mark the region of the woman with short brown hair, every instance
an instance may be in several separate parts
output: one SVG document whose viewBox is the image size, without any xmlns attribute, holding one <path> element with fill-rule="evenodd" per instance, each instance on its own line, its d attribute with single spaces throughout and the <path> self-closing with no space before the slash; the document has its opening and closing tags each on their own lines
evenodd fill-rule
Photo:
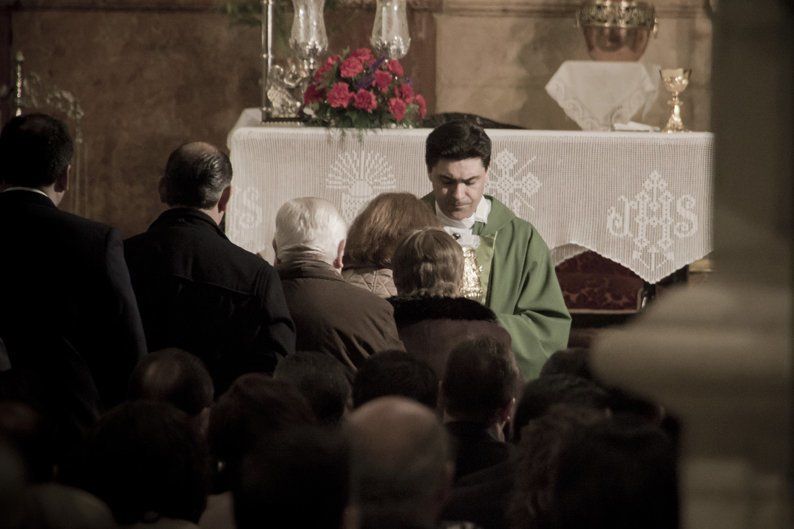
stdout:
<svg viewBox="0 0 794 529">
<path fill-rule="evenodd" d="M 343 277 L 352 284 L 365 288 L 382 297 L 389 297 L 397 294 L 392 277 L 392 257 L 399 241 L 413 230 L 431 226 L 436 227 L 441 226 L 431 208 L 410 193 L 400 193 L 392 192 L 378 195 L 359 214 L 352 223 L 348 232 L 345 251 Z"/>
</svg>

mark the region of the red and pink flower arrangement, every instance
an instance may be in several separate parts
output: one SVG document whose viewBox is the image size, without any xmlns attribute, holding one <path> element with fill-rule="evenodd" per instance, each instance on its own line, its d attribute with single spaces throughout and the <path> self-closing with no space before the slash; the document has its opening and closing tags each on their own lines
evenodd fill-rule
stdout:
<svg viewBox="0 0 794 529">
<path fill-rule="evenodd" d="M 304 94 L 304 103 L 313 115 L 312 121 L 330 127 L 377 128 L 393 126 L 415 127 L 426 114 L 426 103 L 423 96 L 414 92 L 411 82 L 405 75 L 403 67 L 398 60 L 376 57 L 370 48 L 360 48 L 349 52 L 345 50 L 341 55 L 331 55 L 315 73 Z"/>
</svg>

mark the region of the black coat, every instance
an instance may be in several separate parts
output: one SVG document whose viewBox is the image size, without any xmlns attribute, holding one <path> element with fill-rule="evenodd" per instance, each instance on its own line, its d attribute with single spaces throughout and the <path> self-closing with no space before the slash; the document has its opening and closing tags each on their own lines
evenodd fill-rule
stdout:
<svg viewBox="0 0 794 529">
<path fill-rule="evenodd" d="M 497 323 L 496 315 L 488 308 L 475 301 L 459 297 L 431 297 L 407 298 L 396 297 L 388 299 L 394 307 L 394 317 L 400 338 L 404 344 L 407 351 L 425 360 L 435 371 L 439 379 L 443 378 L 449 353 L 458 345 L 466 341 L 486 336 L 494 338 L 506 347 L 510 349 L 511 339 L 509 333 Z"/>
<path fill-rule="evenodd" d="M 10 190 L 0 194 L 0 337 L 6 344 L 12 365 L 42 375 L 44 385 L 59 383 L 49 387 L 49 397 L 78 400 L 82 409 L 76 412 L 88 418 L 95 409 L 97 389 L 106 408 L 125 399 L 129 375 L 146 349 L 141 322 L 132 289 L 119 232 L 111 227 L 59 210 L 48 197 L 29 190 Z"/>
<path fill-rule="evenodd" d="M 150 351 L 171 347 L 179 347 L 199 356 L 205 363 L 215 383 L 216 396 L 220 395 L 238 376 L 250 372 L 272 373 L 278 357 L 294 352 L 295 340 L 294 326 L 285 302 L 280 280 L 274 269 L 264 260 L 230 242 L 211 218 L 200 211 L 189 208 L 173 208 L 163 213 L 145 232 L 125 241 L 126 256 Z"/>
</svg>

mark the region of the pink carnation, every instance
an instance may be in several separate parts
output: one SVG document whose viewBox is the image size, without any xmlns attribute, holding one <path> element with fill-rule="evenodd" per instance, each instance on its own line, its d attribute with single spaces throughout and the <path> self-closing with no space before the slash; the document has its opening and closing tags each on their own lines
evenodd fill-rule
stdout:
<svg viewBox="0 0 794 529">
<path fill-rule="evenodd" d="M 303 96 L 304 104 L 309 105 L 313 103 L 321 102 L 324 97 L 324 92 L 317 87 L 314 83 L 310 83 L 305 91 Z"/>
<path fill-rule="evenodd" d="M 414 96 L 413 87 L 409 84 L 400 84 L 395 90 L 395 95 L 399 98 L 403 99 L 409 104 L 413 102 Z"/>
<path fill-rule="evenodd" d="M 399 61 L 394 59 L 388 61 L 388 70 L 397 76 L 400 77 L 404 75 L 404 71 L 403 67 Z"/>
<path fill-rule="evenodd" d="M 316 81 L 320 81 L 325 74 L 333 69 L 335 65 L 339 62 L 340 58 L 338 55 L 329 56 L 324 64 L 318 68 L 314 75 L 313 79 Z"/>
<path fill-rule="evenodd" d="M 357 59 L 362 62 L 362 64 L 369 66 L 373 64 L 376 60 L 371 50 L 371 49 L 363 47 L 364 48 L 359 48 L 351 52 L 349 56 Z"/>
<path fill-rule="evenodd" d="M 371 113 L 377 106 L 377 101 L 375 95 L 371 91 L 363 89 L 359 89 L 354 98 L 354 107 Z"/>
<path fill-rule="evenodd" d="M 373 85 L 375 86 L 383 93 L 387 92 L 388 88 L 392 81 L 392 75 L 386 71 L 378 70 L 374 74 Z"/>
<path fill-rule="evenodd" d="M 364 71 L 362 63 L 358 58 L 354 57 L 349 57 L 343 61 L 340 66 L 340 73 L 341 77 L 351 79 Z"/>
<path fill-rule="evenodd" d="M 388 102 L 389 111 L 396 121 L 400 122 L 404 119 L 407 107 L 406 103 L 402 99 L 396 98 L 390 98 Z"/>
<path fill-rule="evenodd" d="M 425 99 L 420 93 L 415 96 L 414 102 L 418 105 L 419 115 L 420 119 L 422 119 L 426 116 L 427 112 L 427 107 Z"/>
<path fill-rule="evenodd" d="M 336 82 L 328 92 L 327 97 L 328 104 L 333 108 L 347 108 L 353 96 L 349 89 L 349 85 L 344 82 Z"/>
</svg>

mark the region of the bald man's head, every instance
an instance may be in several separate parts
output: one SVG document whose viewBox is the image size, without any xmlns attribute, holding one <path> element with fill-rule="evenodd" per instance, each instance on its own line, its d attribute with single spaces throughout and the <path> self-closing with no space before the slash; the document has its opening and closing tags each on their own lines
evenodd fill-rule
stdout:
<svg viewBox="0 0 794 529">
<path fill-rule="evenodd" d="M 445 430 L 431 410 L 415 402 L 401 397 L 384 397 L 368 402 L 350 415 L 347 425 L 352 457 L 352 503 L 359 511 L 363 528 L 378 526 L 382 520 L 400 519 L 408 523 L 434 522 L 449 485 L 452 470 L 451 456 Z"/>
<path fill-rule="evenodd" d="M 216 147 L 204 142 L 193 142 L 182 145 L 172 152 L 168 160 L 164 175 L 160 183 L 160 190 L 161 200 L 169 206 L 179 206 L 203 209 L 209 209 L 217 205 L 223 192 L 230 184 L 232 176 L 232 167 L 228 157 Z"/>
</svg>

